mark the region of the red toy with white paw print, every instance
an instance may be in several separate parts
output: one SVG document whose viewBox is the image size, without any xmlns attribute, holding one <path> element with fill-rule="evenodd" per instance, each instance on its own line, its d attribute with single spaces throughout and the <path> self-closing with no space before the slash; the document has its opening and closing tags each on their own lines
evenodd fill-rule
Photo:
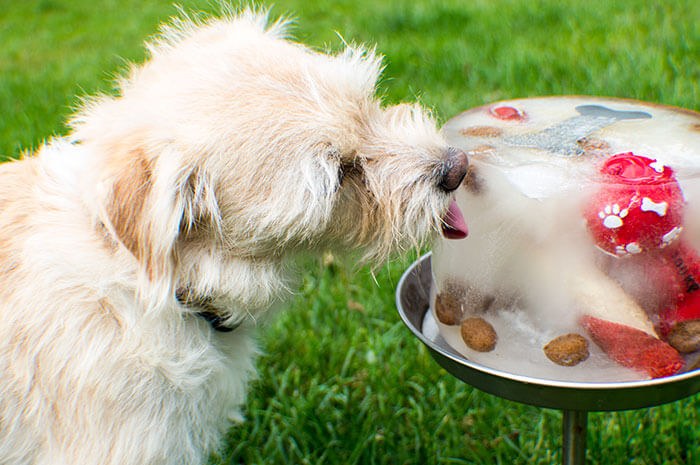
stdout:
<svg viewBox="0 0 700 465">
<path fill-rule="evenodd" d="M 682 359 L 677 351 L 692 352 L 700 347 L 700 258 L 693 248 L 683 240 L 683 227 L 684 201 L 683 193 L 672 168 L 652 159 L 629 152 L 615 155 L 607 159 L 600 168 L 598 181 L 601 186 L 589 200 L 584 209 L 585 220 L 597 246 L 605 252 L 622 260 L 630 260 L 637 266 L 644 266 L 644 272 L 653 277 L 654 292 L 662 297 L 656 301 L 657 308 L 646 308 L 656 325 L 657 332 L 663 341 L 638 330 L 590 316 L 584 316 L 581 321 L 593 340 L 612 358 L 622 365 L 648 372 L 653 378 L 673 374 L 682 368 Z"/>
</svg>

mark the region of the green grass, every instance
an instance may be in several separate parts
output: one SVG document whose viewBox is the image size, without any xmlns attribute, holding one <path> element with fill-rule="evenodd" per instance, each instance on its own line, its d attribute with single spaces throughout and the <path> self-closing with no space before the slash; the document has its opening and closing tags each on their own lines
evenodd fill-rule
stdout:
<svg viewBox="0 0 700 465">
<path fill-rule="evenodd" d="M 502 400 L 468 387 L 442 371 L 399 320 L 392 298 L 399 276 L 414 256 L 379 269 L 375 275 L 338 264 L 310 264 L 291 310 L 260 332 L 266 354 L 259 360 L 260 378 L 251 388 L 246 424 L 231 430 L 226 448 L 212 464 L 548 464 L 561 462 L 561 414 Z M 293 13 L 298 19 L 296 37 L 321 49 L 339 49 L 342 43 L 335 31 L 347 41 L 374 43 L 386 57 L 386 76 L 380 88 L 387 102 L 417 99 L 435 110 L 441 122 L 467 108 L 498 99 L 555 94 L 590 94 L 629 97 L 700 110 L 700 2 L 693 0 L 661 1 L 487 0 L 457 1 L 400 1 L 354 0 L 327 2 L 276 0 L 273 13 Z M 176 11 L 166 0 L 0 0 L 0 154 L 14 158 L 55 134 L 66 133 L 64 122 L 81 95 L 110 91 L 112 78 L 129 61 L 143 59 L 142 39 L 155 32 L 156 25 Z M 697 396 L 676 403 L 638 411 L 590 414 L 587 457 L 592 464 L 700 464 L 699 402 Z M 181 1 L 186 8 L 217 9 L 204 1 Z"/>
</svg>

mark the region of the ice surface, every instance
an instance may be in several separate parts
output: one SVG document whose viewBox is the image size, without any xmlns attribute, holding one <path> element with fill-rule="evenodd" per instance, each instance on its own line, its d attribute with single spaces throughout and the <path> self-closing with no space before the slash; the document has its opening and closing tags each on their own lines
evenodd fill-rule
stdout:
<svg viewBox="0 0 700 465">
<path fill-rule="evenodd" d="M 700 245 L 700 115 L 669 108 L 626 101 L 578 97 L 531 99 L 503 102 L 469 111 L 449 121 L 443 130 L 449 142 L 470 154 L 471 172 L 455 197 L 469 224 L 469 237 L 460 241 L 441 240 L 433 249 L 434 294 L 456 283 L 464 289 L 463 315 L 482 317 L 495 327 L 499 340 L 493 352 L 474 352 L 463 343 L 457 326 L 447 326 L 435 321 L 433 312 L 427 313 L 424 331 L 438 331 L 448 343 L 468 359 L 485 366 L 532 377 L 570 381 L 627 381 L 649 377 L 643 372 L 630 370 L 609 359 L 591 340 L 578 323 L 583 314 L 627 325 L 658 337 L 660 307 L 675 301 L 679 285 L 658 278 L 662 273 L 674 273 L 671 259 L 659 260 L 664 246 L 682 241 L 690 250 Z M 668 232 L 669 241 L 654 252 L 646 244 L 626 243 L 611 252 L 594 235 L 591 222 L 598 217 L 612 230 L 635 217 L 631 206 L 604 203 L 587 212 L 588 206 L 608 186 L 601 178 L 601 166 L 615 154 L 630 152 L 645 157 L 672 168 L 675 185 L 682 189 L 682 222 L 676 232 L 681 240 Z M 546 358 L 542 349 L 547 342 L 566 333 L 580 333 L 589 339 L 590 358 L 574 367 L 560 367 Z M 661 217 L 674 206 L 648 203 Z M 518 112 L 493 112 L 495 105 L 514 107 Z M 499 119 L 497 114 L 518 115 L 517 119 Z"/>
<path fill-rule="evenodd" d="M 496 312 L 490 321 L 498 331 L 500 343 L 492 352 L 478 352 L 469 348 L 464 344 L 457 326 L 446 326 L 437 321 L 432 311 L 426 312 L 423 323 L 423 335 L 434 342 L 440 335 L 453 348 L 470 361 L 483 366 L 500 370 L 507 373 L 548 380 L 576 382 L 620 382 L 641 380 L 649 378 L 639 373 L 623 367 L 613 362 L 595 345 L 589 346 L 590 356 L 587 360 L 574 367 L 565 367 L 554 364 L 545 356 L 541 348 L 554 337 L 554 332 L 548 330 L 540 331 L 528 314 L 514 309 L 505 309 Z M 541 350 L 532 350 L 535 346 Z M 504 344 L 504 340 L 512 343 Z"/>
</svg>

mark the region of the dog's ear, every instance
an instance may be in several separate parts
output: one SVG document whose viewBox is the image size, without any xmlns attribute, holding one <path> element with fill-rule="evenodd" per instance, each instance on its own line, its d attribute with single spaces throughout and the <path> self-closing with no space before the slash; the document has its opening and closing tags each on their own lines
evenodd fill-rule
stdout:
<svg viewBox="0 0 700 465">
<path fill-rule="evenodd" d="M 145 261 L 151 249 L 144 226 L 146 221 L 147 207 L 152 189 L 153 170 L 152 161 L 147 158 L 145 152 L 141 150 L 133 150 L 116 171 L 106 205 L 106 212 L 114 232 L 122 244 L 141 262 Z"/>
<path fill-rule="evenodd" d="M 150 156 L 143 150 L 134 150 L 119 162 L 112 179 L 111 191 L 104 209 L 112 230 L 122 244 L 137 258 L 146 279 L 150 281 L 151 287 L 160 289 L 158 299 L 169 295 L 176 284 L 176 246 L 181 236 L 191 234 L 196 227 L 211 223 L 218 223 L 219 214 L 213 187 L 201 170 L 187 164 L 179 153 L 166 149 L 156 157 Z"/>
</svg>

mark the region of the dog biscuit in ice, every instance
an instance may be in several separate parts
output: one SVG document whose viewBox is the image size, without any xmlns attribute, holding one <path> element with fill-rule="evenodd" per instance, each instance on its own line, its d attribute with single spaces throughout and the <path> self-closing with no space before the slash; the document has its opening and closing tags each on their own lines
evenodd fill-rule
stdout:
<svg viewBox="0 0 700 465">
<path fill-rule="evenodd" d="M 491 351 L 495 348 L 497 341 L 497 334 L 492 325 L 481 317 L 470 317 L 462 321 L 460 328 L 461 335 L 463 340 L 468 347 L 478 352 L 487 352 Z"/>
<path fill-rule="evenodd" d="M 558 337 L 552 340 L 544 346 L 543 350 L 546 356 L 555 363 L 562 366 L 574 366 L 586 360 L 589 356 L 588 342 L 581 334 L 570 333 Z"/>
</svg>

